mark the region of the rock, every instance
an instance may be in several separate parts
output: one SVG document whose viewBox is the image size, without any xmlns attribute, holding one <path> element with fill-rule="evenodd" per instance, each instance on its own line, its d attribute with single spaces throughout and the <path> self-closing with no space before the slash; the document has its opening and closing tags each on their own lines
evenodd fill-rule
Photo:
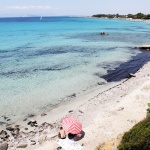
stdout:
<svg viewBox="0 0 150 150">
<path fill-rule="evenodd" d="M 46 113 L 42 113 L 41 116 L 43 116 L 48 115 Z"/>
<path fill-rule="evenodd" d="M 26 118 L 22 121 L 27 121 L 28 118 Z"/>
<path fill-rule="evenodd" d="M 17 137 L 19 134 L 20 129 L 19 128 L 15 128 L 13 132 L 10 133 L 15 137 Z"/>
<path fill-rule="evenodd" d="M 29 145 L 25 143 L 21 144 L 20 144 L 16 147 L 19 148 L 25 148 Z"/>
<path fill-rule="evenodd" d="M 6 141 L 9 136 L 6 131 L 2 130 L 0 133 L 0 139 L 3 139 L 1 140 Z"/>
<path fill-rule="evenodd" d="M 83 113 L 83 111 L 79 110 L 80 113 Z"/>
<path fill-rule="evenodd" d="M 20 125 L 15 125 L 16 128 L 19 128 Z"/>
<path fill-rule="evenodd" d="M 7 127 L 6 130 L 13 131 L 14 131 L 14 128 L 10 127 Z"/>
<path fill-rule="evenodd" d="M 101 33 L 100 31 L 100 35 L 108 35 L 110 34 L 106 34 L 106 33 L 102 31 Z"/>
<path fill-rule="evenodd" d="M 129 73 L 127 77 L 128 79 L 134 77 L 136 77 L 134 74 L 130 73 Z"/>
<path fill-rule="evenodd" d="M 105 82 L 99 82 L 96 84 L 101 85 L 105 84 Z"/>
<path fill-rule="evenodd" d="M 129 121 L 131 123 L 136 123 L 136 120 L 126 120 Z"/>
<path fill-rule="evenodd" d="M 30 118 L 36 116 L 34 114 L 30 114 L 28 117 Z"/>
<path fill-rule="evenodd" d="M 37 122 L 36 120 L 32 120 L 34 121 L 30 121 L 26 124 L 31 125 L 31 127 L 32 127 L 36 126 Z"/>
<path fill-rule="evenodd" d="M 36 141 L 34 140 L 30 140 L 31 143 L 29 144 L 34 145 L 36 144 Z"/>
<path fill-rule="evenodd" d="M 30 140 L 31 142 L 35 142 L 35 140 Z"/>
<path fill-rule="evenodd" d="M 123 111 L 124 109 L 124 107 L 121 107 L 117 110 L 119 111 Z"/>
<path fill-rule="evenodd" d="M 28 130 L 28 128 L 25 128 L 25 130 Z"/>
<path fill-rule="evenodd" d="M 68 97 L 72 98 L 76 97 L 76 93 L 74 93 L 69 96 Z"/>
<path fill-rule="evenodd" d="M 0 150 L 7 150 L 8 148 L 8 144 L 6 143 L 0 143 Z"/>
<path fill-rule="evenodd" d="M 70 110 L 69 113 L 73 112 L 73 110 Z"/>
<path fill-rule="evenodd" d="M 12 119 L 8 119 L 5 121 L 10 121 Z"/>
<path fill-rule="evenodd" d="M 1 139 L 5 139 L 9 137 L 9 136 L 6 131 L 2 130 L 0 133 L 0 137 Z"/>
<path fill-rule="evenodd" d="M 36 142 L 32 142 L 29 144 L 33 145 L 36 145 Z"/>
</svg>

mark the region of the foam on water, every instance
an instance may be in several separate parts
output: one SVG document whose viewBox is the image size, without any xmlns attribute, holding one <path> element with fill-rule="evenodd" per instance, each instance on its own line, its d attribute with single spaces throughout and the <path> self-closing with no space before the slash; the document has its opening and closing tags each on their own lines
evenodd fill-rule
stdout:
<svg viewBox="0 0 150 150">
<path fill-rule="evenodd" d="M 0 19 L 0 84 L 0 111 L 1 115 L 9 116 L 13 121 L 21 118 L 30 113 L 36 113 L 44 107 L 48 105 L 54 105 L 64 100 L 65 98 L 73 93 L 77 93 L 77 96 L 81 94 L 85 91 L 96 87 L 98 82 L 108 82 L 100 77 L 107 74 L 107 70 L 112 70 L 124 62 L 129 61 L 134 56 L 142 52 L 131 49 L 130 47 L 146 43 L 150 40 L 149 28 L 150 29 L 149 23 L 112 20 L 107 20 L 84 18 L 54 17 L 43 17 L 41 21 L 39 18 L 7 18 Z M 102 31 L 109 33 L 109 36 L 100 36 L 98 33 Z"/>
</svg>

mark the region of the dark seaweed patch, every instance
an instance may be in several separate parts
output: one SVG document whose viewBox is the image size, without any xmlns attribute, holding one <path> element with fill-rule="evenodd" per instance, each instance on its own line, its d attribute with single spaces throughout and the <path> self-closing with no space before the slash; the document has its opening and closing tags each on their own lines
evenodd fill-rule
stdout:
<svg viewBox="0 0 150 150">
<path fill-rule="evenodd" d="M 10 77 L 17 76 L 21 77 L 24 76 L 29 76 L 27 75 L 31 74 L 35 72 L 44 71 L 58 71 L 67 69 L 71 67 L 72 66 L 61 66 L 57 65 L 59 66 L 54 66 L 42 68 L 33 68 L 22 70 L 13 71 L 3 72 L 0 73 L 0 76 Z"/>
<path fill-rule="evenodd" d="M 119 67 L 117 67 L 113 69 L 108 70 L 106 75 L 103 75 L 99 77 L 106 79 L 105 80 L 108 82 L 112 82 L 119 81 L 123 79 L 127 78 L 129 73 L 133 73 L 133 74 L 140 69 L 143 65 L 149 61 L 150 61 L 150 52 L 144 51 L 143 52 L 137 55 L 132 57 L 132 59 L 127 62 L 120 64 Z"/>
</svg>

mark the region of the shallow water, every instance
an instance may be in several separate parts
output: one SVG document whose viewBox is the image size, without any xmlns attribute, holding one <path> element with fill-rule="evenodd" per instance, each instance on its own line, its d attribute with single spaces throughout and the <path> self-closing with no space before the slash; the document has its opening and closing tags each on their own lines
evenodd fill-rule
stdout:
<svg viewBox="0 0 150 150">
<path fill-rule="evenodd" d="M 126 69 L 128 65 L 124 62 L 130 62 L 138 55 L 139 60 L 142 60 L 144 56 L 139 54 L 143 53 L 137 49 L 133 49 L 130 47 L 138 46 L 142 44 L 148 44 L 150 37 L 150 23 L 144 22 L 137 22 L 117 20 L 82 18 L 60 17 L 43 17 L 41 21 L 39 17 L 35 18 L 1 18 L 0 21 L 0 95 L 0 110 L 1 116 L 7 116 L 11 118 L 13 121 L 24 117 L 29 113 L 36 113 L 44 107 L 48 105 L 51 106 L 62 101 L 75 92 L 77 96 L 100 85 L 96 83 L 105 83 L 109 80 L 101 78 L 110 73 L 110 70 L 114 72 L 122 64 L 126 64 L 122 67 Z M 135 63 L 137 64 L 132 64 L 131 73 L 133 68 L 137 68 L 141 67 L 141 63 Z M 109 34 L 108 36 L 100 36 L 99 34 L 102 30 Z M 113 80 L 118 77 L 120 72 L 113 76 Z M 123 78 L 120 76 L 119 80 Z M 4 119 L 1 117 L 1 121 Z"/>
</svg>

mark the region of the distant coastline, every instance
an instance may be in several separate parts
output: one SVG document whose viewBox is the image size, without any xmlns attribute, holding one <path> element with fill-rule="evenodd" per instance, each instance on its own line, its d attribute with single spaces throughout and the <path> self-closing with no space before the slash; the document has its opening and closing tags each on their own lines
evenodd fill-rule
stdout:
<svg viewBox="0 0 150 150">
<path fill-rule="evenodd" d="M 130 14 L 126 15 L 112 14 L 97 14 L 90 17 L 94 18 L 98 18 L 109 19 L 114 19 L 125 20 L 129 20 L 133 21 L 131 20 L 136 21 L 150 21 L 150 14 L 136 13 L 138 14 Z"/>
</svg>

